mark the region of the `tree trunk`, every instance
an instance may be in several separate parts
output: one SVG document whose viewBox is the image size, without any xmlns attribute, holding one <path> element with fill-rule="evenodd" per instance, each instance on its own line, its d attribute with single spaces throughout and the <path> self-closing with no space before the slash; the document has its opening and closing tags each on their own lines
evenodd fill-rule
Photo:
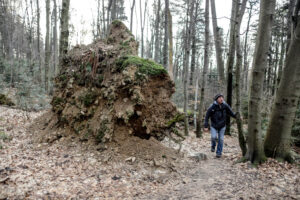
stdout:
<svg viewBox="0 0 300 200">
<path fill-rule="evenodd" d="M 196 24 L 198 16 L 198 10 L 199 4 L 200 3 L 196 2 L 195 14 L 193 16 L 194 24 L 191 31 L 191 49 L 192 51 L 191 60 L 190 74 L 189 85 L 192 87 L 194 84 L 195 70 L 196 62 L 196 52 L 197 54 L 196 42 L 197 38 L 196 37 Z M 190 94 L 191 97 L 188 99 L 192 99 L 193 94 L 192 90 Z"/>
<path fill-rule="evenodd" d="M 249 2 L 250 4 L 248 19 L 247 24 L 245 36 L 244 51 L 243 56 L 244 54 L 243 63 L 244 67 L 243 68 L 243 76 L 242 80 L 243 80 L 241 89 L 242 87 L 246 92 L 247 94 L 248 88 L 248 71 L 249 67 L 248 56 L 248 35 L 250 27 L 250 23 L 252 16 L 253 3 Z"/>
<path fill-rule="evenodd" d="M 112 0 L 112 4 L 111 15 L 111 21 L 113 21 L 117 18 L 116 11 L 116 1 L 118 0 Z"/>
<path fill-rule="evenodd" d="M 286 44 L 284 40 L 284 34 L 282 34 L 281 37 L 281 46 L 280 57 L 279 61 L 278 72 L 276 84 L 276 89 L 278 88 L 280 81 L 282 73 L 283 65 L 284 61 L 285 51 Z M 284 25 L 284 18 L 283 20 L 282 29 L 282 33 L 284 33 L 285 26 Z"/>
<path fill-rule="evenodd" d="M 276 84 L 277 76 L 276 74 L 278 65 L 279 55 L 279 39 L 277 35 L 276 41 L 275 52 L 275 56 L 274 69 L 273 73 L 272 88 L 271 95 L 274 96 L 276 88 Z"/>
<path fill-rule="evenodd" d="M 168 33 L 169 35 L 168 30 L 168 21 L 169 5 L 169 0 L 165 0 L 165 9 L 164 18 L 165 16 L 164 21 L 164 39 L 163 56 L 163 66 L 166 68 L 164 69 L 168 69 Z"/>
<path fill-rule="evenodd" d="M 102 13 L 103 23 L 102 27 L 103 25 L 102 38 L 104 38 L 105 37 L 107 28 L 106 26 L 105 19 L 105 7 L 104 0 L 102 0 Z"/>
<path fill-rule="evenodd" d="M 64 62 L 63 60 L 66 54 L 67 54 L 68 48 L 69 32 L 68 28 L 69 24 L 69 12 L 70 0 L 63 0 L 62 2 L 62 6 L 60 24 L 60 34 L 59 53 L 59 67 L 58 71 L 62 67 Z"/>
<path fill-rule="evenodd" d="M 41 83 L 42 81 L 42 76 L 41 63 L 40 46 L 40 15 L 39 0 L 36 0 L 37 18 L 37 48 L 38 64 L 38 82 Z"/>
<path fill-rule="evenodd" d="M 158 0 L 157 10 L 155 24 L 155 46 L 154 50 L 155 52 L 154 56 L 154 60 L 159 63 L 159 52 L 160 54 L 159 45 L 159 30 L 160 18 L 160 14 L 161 2 L 162 1 Z"/>
<path fill-rule="evenodd" d="M 135 5 L 135 0 L 133 0 L 133 2 L 131 8 L 130 21 L 130 30 L 132 33 L 132 29 L 133 17 L 133 13 Z"/>
<path fill-rule="evenodd" d="M 247 151 L 246 142 L 243 131 L 242 124 L 242 120 L 240 114 L 240 107 L 241 103 L 240 96 L 240 85 L 241 81 L 240 74 L 240 70 L 243 62 L 241 45 L 240 38 L 240 29 L 243 16 L 245 11 L 247 0 L 243 0 L 242 2 L 236 18 L 237 18 L 237 23 L 235 32 L 236 40 L 236 57 L 237 57 L 235 73 L 236 77 L 235 85 L 236 97 L 236 101 L 237 119 L 236 117 L 238 132 L 239 144 L 242 151 L 242 155 L 244 156 L 245 155 Z"/>
<path fill-rule="evenodd" d="M 206 83 L 207 73 L 209 62 L 209 40 L 210 42 L 209 35 L 209 0 L 206 0 L 205 7 L 205 36 L 204 59 L 204 65 L 203 70 L 201 87 L 200 92 L 200 102 L 198 110 L 198 115 L 196 131 L 196 135 L 198 138 L 202 137 L 202 131 L 201 129 L 202 125 L 202 120 L 204 109 L 204 100 Z"/>
<path fill-rule="evenodd" d="M 106 18 L 107 22 L 106 29 L 106 35 L 105 33 L 106 37 L 109 33 L 109 26 L 111 22 L 111 17 L 110 19 L 111 14 L 110 16 L 111 12 L 111 9 L 113 1 L 114 0 L 109 0 L 107 10 L 107 20 Z"/>
<path fill-rule="evenodd" d="M 286 49 L 286 55 L 288 52 L 289 48 L 291 39 L 293 34 L 291 33 L 293 33 L 292 22 L 291 24 L 292 20 L 292 16 L 295 3 L 296 0 L 289 0 L 288 8 L 287 21 L 287 32 Z"/>
<path fill-rule="evenodd" d="M 46 0 L 46 30 L 45 47 L 45 66 L 44 83 L 46 92 L 48 92 L 48 85 L 49 69 L 50 53 L 51 55 L 50 48 L 50 14 L 50 0 Z"/>
<path fill-rule="evenodd" d="M 189 66 L 190 50 L 191 29 L 193 25 L 194 21 L 193 20 L 194 0 L 190 1 L 192 2 L 188 1 L 188 9 L 191 5 L 191 10 L 187 9 L 187 21 L 186 30 L 185 47 L 185 51 L 184 70 L 184 110 L 185 116 L 184 120 L 185 128 L 185 135 L 188 135 L 189 130 L 188 117 L 188 77 L 189 69 L 188 71 Z M 190 14 L 190 20 L 189 17 L 188 17 Z"/>
<path fill-rule="evenodd" d="M 291 136 L 291 130 L 293 123 L 297 107 L 300 94 L 300 59 L 299 55 L 300 49 L 300 25 L 296 23 L 300 18 L 298 14 L 300 9 L 300 0 L 298 0 L 296 6 L 294 16 L 298 19 L 295 19 L 294 24 L 295 29 L 293 33 L 294 35 L 290 43 L 290 47 L 287 54 L 285 66 L 283 70 L 282 78 L 278 89 L 272 109 L 269 126 L 268 127 L 266 137 L 264 144 L 265 152 L 268 157 L 278 158 L 289 161 L 292 161 L 290 152 Z"/>
<path fill-rule="evenodd" d="M 212 19 L 214 38 L 215 46 L 217 65 L 219 77 L 219 84 L 221 85 L 222 89 L 223 92 L 224 90 L 225 83 L 224 68 L 224 63 L 222 55 L 223 54 L 222 45 L 222 41 L 220 33 L 220 29 L 218 26 L 217 22 L 217 18 L 215 4 L 215 0 L 211 0 L 211 5 Z"/>
<path fill-rule="evenodd" d="M 173 75 L 173 41 L 172 24 L 172 16 L 170 11 L 168 8 L 168 30 L 169 38 L 168 36 L 169 40 L 169 62 L 168 71 L 171 79 L 174 80 Z"/>
<path fill-rule="evenodd" d="M 141 28 L 141 57 L 144 57 L 144 32 L 145 22 L 147 7 L 147 0 L 145 1 L 144 14 L 144 18 L 143 15 L 141 3 L 141 0 L 140 1 L 140 12 Z"/>
<path fill-rule="evenodd" d="M 236 0 L 232 0 L 232 8 L 231 15 L 230 30 L 229 49 L 227 61 L 227 104 L 231 106 L 232 104 L 232 94 L 233 76 L 233 69 L 235 54 L 235 46 L 236 40 L 235 36 L 236 22 L 236 18 L 238 6 L 238 4 Z M 226 121 L 226 135 L 231 135 L 230 132 L 231 127 L 230 122 L 230 117 L 228 117 Z"/>
<path fill-rule="evenodd" d="M 53 10 L 54 14 L 54 19 L 53 36 L 53 53 L 54 51 L 53 60 L 53 69 L 54 75 L 57 75 L 58 71 L 57 66 L 57 60 L 58 56 L 57 47 L 57 5 L 56 0 L 53 0 L 54 6 L 53 4 L 54 8 Z"/>
<path fill-rule="evenodd" d="M 245 158 L 249 160 L 253 163 L 257 164 L 263 162 L 265 158 L 262 144 L 261 125 L 261 112 L 262 108 L 261 105 L 263 90 L 264 74 L 265 68 L 267 65 L 267 57 L 268 53 L 271 34 L 272 25 L 276 0 L 261 0 L 260 5 L 259 24 L 255 50 L 253 61 L 252 72 L 252 79 L 250 91 L 249 107 L 248 120 L 248 150 Z"/>
</svg>

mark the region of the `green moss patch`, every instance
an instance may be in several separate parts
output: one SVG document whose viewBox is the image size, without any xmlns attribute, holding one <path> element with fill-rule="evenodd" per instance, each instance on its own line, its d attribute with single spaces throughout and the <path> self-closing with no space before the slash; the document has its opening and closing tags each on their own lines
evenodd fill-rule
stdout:
<svg viewBox="0 0 300 200">
<path fill-rule="evenodd" d="M 53 97 L 52 104 L 54 106 L 62 104 L 64 104 L 64 102 L 65 102 L 63 98 L 57 97 Z"/>
<path fill-rule="evenodd" d="M 167 122 L 166 126 L 169 127 L 173 126 L 175 123 L 184 121 L 184 114 L 180 113 L 177 113 L 175 117 L 169 121 Z"/>
<path fill-rule="evenodd" d="M 5 105 L 12 106 L 16 105 L 11 101 L 12 100 L 4 95 L 4 94 L 0 94 L 0 105 Z"/>
<path fill-rule="evenodd" d="M 119 20 L 114 20 L 112 23 L 112 25 L 117 26 L 119 26 L 123 23 Z"/>
<path fill-rule="evenodd" d="M 138 67 L 138 71 L 136 71 L 140 74 L 151 76 L 158 76 L 162 74 L 167 74 L 167 72 L 162 65 L 158 64 L 153 61 L 146 59 L 141 58 L 137 56 L 124 56 L 122 57 L 116 61 L 116 64 L 118 68 L 118 70 L 122 71 L 123 70 L 127 67 L 131 65 L 137 66 Z"/>
<path fill-rule="evenodd" d="M 106 120 L 105 120 L 101 122 L 100 128 L 97 133 L 95 138 L 98 143 L 101 143 L 103 138 L 104 137 L 106 132 L 108 129 L 107 125 L 105 125 L 109 122 Z"/>
<path fill-rule="evenodd" d="M 79 100 L 87 107 L 91 106 L 95 101 L 97 97 L 97 93 L 93 91 L 90 91 L 88 92 L 83 95 L 79 97 Z"/>
</svg>

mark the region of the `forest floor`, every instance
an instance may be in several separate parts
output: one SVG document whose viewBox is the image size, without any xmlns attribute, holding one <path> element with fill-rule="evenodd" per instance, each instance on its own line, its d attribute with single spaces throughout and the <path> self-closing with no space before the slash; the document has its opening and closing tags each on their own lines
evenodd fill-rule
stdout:
<svg viewBox="0 0 300 200">
<path fill-rule="evenodd" d="M 180 154 L 175 155 L 179 146 L 165 139 L 162 143 L 164 147 L 154 146 L 158 143 L 150 140 L 135 139 L 135 143 L 145 145 L 136 152 L 132 152 L 131 157 L 120 157 L 113 158 L 123 147 L 115 147 L 97 146 L 84 141 L 77 140 L 76 137 L 61 137 L 51 143 L 41 143 L 36 141 L 34 132 L 27 128 L 33 125 L 35 119 L 40 117 L 45 112 L 28 112 L 0 106 L 0 199 L 300 199 L 300 176 L 299 164 L 281 163 L 271 159 L 256 168 L 247 163 L 235 163 L 242 157 L 236 136 L 225 137 L 224 152 L 222 158 L 217 159 L 214 153 L 210 152 L 210 136 L 207 132 L 201 140 L 197 139 L 192 131 L 182 145 Z M 151 155 L 143 155 L 151 151 L 150 147 L 157 148 L 164 153 L 161 159 L 155 158 L 151 160 Z M 203 153 L 200 161 L 193 157 L 197 153 Z M 169 156 L 174 162 L 165 160 Z M 141 155 L 148 156 L 148 159 L 143 159 Z M 136 157 L 135 153 L 140 153 Z"/>
</svg>

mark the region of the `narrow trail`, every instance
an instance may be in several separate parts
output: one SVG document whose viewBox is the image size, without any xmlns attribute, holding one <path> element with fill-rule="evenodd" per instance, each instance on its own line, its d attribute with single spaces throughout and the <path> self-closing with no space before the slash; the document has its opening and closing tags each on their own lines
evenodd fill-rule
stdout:
<svg viewBox="0 0 300 200">
<path fill-rule="evenodd" d="M 210 134 L 205 134 L 202 140 L 198 140 L 191 131 L 191 135 L 183 142 L 182 151 L 185 155 L 182 159 L 183 164 L 173 165 L 172 169 L 158 164 L 148 164 L 138 160 L 133 163 L 129 163 L 122 160 L 109 160 L 110 151 L 101 151 L 95 146 L 79 141 L 74 138 L 61 138 L 51 144 L 34 142 L 34 133 L 25 128 L 42 113 L 26 112 L 0 106 L 0 144 L 2 148 L 0 152 L 0 199 L 126 199 L 300 199 L 300 172 L 298 166 L 285 163 L 280 163 L 271 159 L 257 168 L 253 168 L 249 163 L 243 163 L 233 164 L 241 157 L 236 137 L 225 137 L 224 152 L 222 159 L 217 159 L 214 153 L 210 152 Z M 197 162 L 189 156 L 199 152 L 207 155 L 207 159 Z M 175 144 L 164 140 L 164 145 L 179 148 Z"/>
</svg>

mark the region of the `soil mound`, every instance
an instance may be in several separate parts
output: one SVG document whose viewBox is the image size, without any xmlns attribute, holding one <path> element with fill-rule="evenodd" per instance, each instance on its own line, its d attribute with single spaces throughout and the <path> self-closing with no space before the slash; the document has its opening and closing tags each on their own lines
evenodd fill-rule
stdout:
<svg viewBox="0 0 300 200">
<path fill-rule="evenodd" d="M 135 40 L 134 37 L 123 23 L 119 21 L 114 21 L 111 25 L 109 34 L 106 40 L 99 40 L 87 46 L 77 46 L 72 50 L 68 54 L 64 59 L 64 63 L 60 73 L 55 79 L 56 85 L 53 98 L 51 102 L 54 120 L 48 125 L 50 129 L 55 125 L 63 128 L 67 128 L 81 137 L 89 138 L 93 138 L 100 143 L 102 142 L 124 140 L 130 135 L 134 135 L 144 139 L 148 139 L 152 136 L 161 141 L 170 127 L 169 122 L 176 116 L 176 108 L 170 100 L 171 95 L 174 93 L 174 84 L 164 68 L 160 65 L 150 60 L 144 59 L 137 56 L 138 44 Z"/>
</svg>

